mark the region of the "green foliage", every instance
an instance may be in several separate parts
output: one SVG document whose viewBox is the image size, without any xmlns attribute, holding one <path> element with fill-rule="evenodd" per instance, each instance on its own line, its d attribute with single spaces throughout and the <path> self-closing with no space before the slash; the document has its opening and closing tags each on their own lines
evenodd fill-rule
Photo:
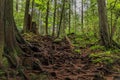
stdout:
<svg viewBox="0 0 120 80">
<path fill-rule="evenodd" d="M 116 63 L 117 60 L 118 65 L 120 63 L 119 60 L 120 60 L 120 56 L 119 52 L 120 52 L 119 50 L 107 50 L 109 51 L 99 52 L 93 53 L 89 56 L 92 60 L 93 63 L 103 63 L 108 65 L 109 64 Z"/>
<path fill-rule="evenodd" d="M 54 40 L 55 43 L 60 42 L 63 40 L 60 38 L 58 38 Z"/>
<path fill-rule="evenodd" d="M 95 46 L 91 46 L 90 49 L 94 51 L 96 50 L 100 50 L 104 51 L 105 49 L 105 47 L 103 46 L 97 45 L 93 45 Z"/>
<path fill-rule="evenodd" d="M 5 71 L 1 70 L 0 71 L 0 76 L 1 76 L 5 75 Z"/>
<path fill-rule="evenodd" d="M 37 39 L 33 38 L 35 35 L 35 34 L 31 32 L 29 33 L 24 33 L 23 36 L 26 41 L 32 41 Z"/>
<path fill-rule="evenodd" d="M 13 6 L 14 13 L 14 17 L 16 25 L 19 31 L 20 30 L 21 31 L 23 27 L 24 18 L 25 4 L 25 0 L 21 1 L 19 0 L 18 3 L 18 11 L 16 11 L 16 1 L 18 0 L 14 0 L 14 8 Z"/>
<path fill-rule="evenodd" d="M 81 50 L 79 49 L 75 49 L 74 52 L 77 53 L 81 54 Z"/>
<path fill-rule="evenodd" d="M 91 44 L 93 45 L 93 44 L 96 44 L 97 41 L 99 40 L 92 33 L 91 34 L 87 34 L 85 33 L 85 34 L 81 34 L 81 35 L 74 35 L 74 38 L 72 39 L 72 37 L 71 37 L 72 42 L 75 46 L 79 46 L 79 47 L 86 47 Z M 72 36 L 72 35 L 71 36 Z"/>
<path fill-rule="evenodd" d="M 3 68 L 8 67 L 9 67 L 9 65 L 8 61 L 6 57 L 3 58 L 3 63 L 5 67 Z"/>
<path fill-rule="evenodd" d="M 15 12 L 14 15 L 14 16 L 18 30 L 20 30 L 21 31 L 23 27 L 24 14 L 23 12 L 19 12 L 19 13 Z"/>
<path fill-rule="evenodd" d="M 34 80 L 48 80 L 48 76 L 45 74 L 41 74 L 37 75 L 33 73 L 30 73 L 31 79 Z"/>
<path fill-rule="evenodd" d="M 47 6 L 46 8 L 46 4 L 48 0 L 35 0 L 35 2 L 38 8 L 43 11 L 44 10 L 46 10 Z"/>
<path fill-rule="evenodd" d="M 92 62 L 94 63 L 98 63 L 111 64 L 115 61 L 114 60 L 112 57 L 109 57 L 113 55 L 111 55 L 111 51 L 105 51 L 107 52 L 98 53 L 94 53 L 90 55 L 90 58 L 92 58 Z"/>
<path fill-rule="evenodd" d="M 118 54 L 120 51 L 119 49 L 112 49 L 112 52 Z"/>
<path fill-rule="evenodd" d="M 113 59 L 112 59 L 108 57 L 102 57 L 104 58 L 99 58 L 95 60 L 93 60 L 93 63 L 99 63 L 112 64 L 113 63 Z"/>
</svg>

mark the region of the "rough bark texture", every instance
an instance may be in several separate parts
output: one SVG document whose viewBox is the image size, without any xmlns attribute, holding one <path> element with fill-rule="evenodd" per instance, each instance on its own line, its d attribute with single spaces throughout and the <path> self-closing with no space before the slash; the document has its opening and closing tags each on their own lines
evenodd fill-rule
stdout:
<svg viewBox="0 0 120 80">
<path fill-rule="evenodd" d="M 3 12 L 4 9 L 3 4 L 4 6 L 4 1 L 0 0 L 0 61 L 2 60 L 2 55 L 4 52 L 4 24 L 3 20 L 4 14 L 4 10 Z M 0 63 L 1 63 L 2 62 L 0 62 Z"/>
<path fill-rule="evenodd" d="M 118 17 L 120 16 L 116 15 L 113 25 L 112 27 L 111 25 L 111 33 L 110 38 L 112 39 L 116 30 L 117 27 L 116 27 L 118 19 L 120 18 Z"/>
<path fill-rule="evenodd" d="M 81 28 L 82 30 L 81 30 L 84 34 L 84 28 L 83 30 L 84 25 L 84 17 L 83 12 L 84 14 L 83 10 L 84 12 L 83 8 L 84 10 L 83 6 L 83 2 L 84 4 L 83 0 L 82 0 L 81 5 Z"/>
<path fill-rule="evenodd" d="M 105 0 L 97 0 L 98 4 L 98 7 L 99 19 L 100 33 L 100 37 L 102 45 L 107 46 L 105 47 L 110 47 L 110 39 L 109 35 L 108 26 L 107 16 L 106 7 Z"/>
<path fill-rule="evenodd" d="M 53 25 L 52 36 L 56 35 L 55 34 L 55 29 L 56 17 L 56 12 L 57 4 L 57 0 L 54 0 L 54 12 L 53 21 Z"/>
<path fill-rule="evenodd" d="M 49 11 L 49 5 L 50 1 L 48 0 L 47 4 L 47 8 L 46 19 L 46 28 L 45 32 L 47 33 L 44 34 L 48 35 L 48 23 Z"/>
<path fill-rule="evenodd" d="M 2 53 L 6 58 L 7 56 L 8 62 L 9 62 L 11 67 L 16 67 L 18 66 L 18 62 L 16 58 L 17 58 L 17 53 L 21 52 L 20 51 L 20 49 L 18 45 L 17 46 L 18 42 L 16 41 L 23 41 L 24 44 L 25 42 L 21 37 L 16 27 L 13 15 L 13 0 L 0 0 L 0 55 L 1 53 L 0 57 L 2 57 Z"/>
<path fill-rule="evenodd" d="M 12 66 L 16 67 L 17 64 L 16 59 L 14 55 L 17 53 L 16 50 L 16 46 L 17 42 L 16 44 L 15 32 L 14 29 L 15 31 L 14 27 L 14 23 L 13 12 L 13 0 L 12 1 L 10 0 L 5 0 L 5 5 L 4 3 L 5 10 L 4 8 L 5 12 L 4 10 L 5 14 L 4 19 L 5 26 L 4 24 L 5 38 L 5 55 L 7 55 L 8 60 L 11 62 Z"/>
<path fill-rule="evenodd" d="M 16 12 L 18 12 L 19 8 L 18 10 L 19 0 L 16 0 Z"/>
<path fill-rule="evenodd" d="M 26 4 L 25 11 L 24 20 L 23 31 L 26 32 L 27 32 L 28 23 L 29 11 L 30 0 L 26 0 Z"/>
<path fill-rule="evenodd" d="M 32 6 L 31 17 L 30 27 L 30 31 L 32 27 L 32 22 L 34 9 L 34 0 L 32 0 Z"/>
<path fill-rule="evenodd" d="M 69 34 L 72 32 L 70 31 L 71 29 L 71 0 L 69 0 Z"/>
<path fill-rule="evenodd" d="M 63 14 L 65 7 L 65 1 L 67 0 L 63 0 L 63 4 L 61 13 L 60 18 L 60 22 L 58 27 L 58 31 L 57 36 L 58 38 L 60 36 L 61 26 L 63 18 Z"/>
<path fill-rule="evenodd" d="M 77 11 L 76 13 L 77 8 L 76 10 L 77 6 L 76 4 L 77 2 L 78 1 L 74 0 L 74 8 L 75 6 L 74 13 L 75 11 L 74 16 L 74 30 L 75 34 L 77 30 L 76 27 L 76 20 L 77 22 L 76 17 L 77 19 L 77 13 L 76 15 Z"/>
</svg>

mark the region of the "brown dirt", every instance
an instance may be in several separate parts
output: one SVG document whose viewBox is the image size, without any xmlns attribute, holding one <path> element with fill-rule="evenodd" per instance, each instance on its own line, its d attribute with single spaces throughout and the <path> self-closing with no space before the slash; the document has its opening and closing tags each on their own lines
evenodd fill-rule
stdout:
<svg viewBox="0 0 120 80">
<path fill-rule="evenodd" d="M 81 49 L 82 55 L 78 54 L 71 50 L 71 46 L 67 40 L 65 39 L 64 39 L 60 41 L 54 41 L 52 37 L 48 36 L 33 36 L 35 37 L 31 37 L 28 41 L 28 37 L 24 37 L 31 45 L 21 45 L 21 48 L 28 54 L 26 54 L 21 57 L 22 63 L 22 64 L 26 69 L 26 74 L 28 74 L 28 77 L 30 73 L 41 74 L 39 73 L 44 73 L 48 74 L 48 80 L 116 80 L 111 78 L 113 78 L 114 77 L 109 75 L 113 75 L 111 72 L 105 65 L 101 64 L 94 64 L 92 63 L 90 57 L 89 59 L 89 55 L 91 52 L 89 48 L 83 49 Z M 40 79 L 35 79 L 38 80 Z M 29 46 L 29 48 L 27 47 Z"/>
</svg>

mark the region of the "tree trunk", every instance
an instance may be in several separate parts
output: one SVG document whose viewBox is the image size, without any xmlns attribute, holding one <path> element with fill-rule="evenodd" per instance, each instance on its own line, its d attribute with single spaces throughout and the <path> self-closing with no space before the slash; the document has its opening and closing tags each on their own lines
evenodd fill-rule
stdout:
<svg viewBox="0 0 120 80">
<path fill-rule="evenodd" d="M 34 9 L 34 0 L 32 0 L 32 7 L 31 16 L 30 27 L 30 32 L 32 28 L 32 22 Z"/>
<path fill-rule="evenodd" d="M 106 47 L 110 47 L 111 43 L 110 45 L 110 38 L 108 28 L 108 24 L 107 17 L 106 6 L 105 1 L 107 0 L 97 0 L 98 4 L 98 7 L 99 19 L 100 33 L 100 37 L 102 45 L 104 45 Z"/>
<path fill-rule="evenodd" d="M 30 0 L 26 0 L 26 4 L 25 11 L 24 19 L 23 30 L 25 32 L 27 32 L 27 28 L 31 26 L 28 26 L 28 23 L 29 11 Z"/>
<path fill-rule="evenodd" d="M 49 5 L 50 1 L 48 0 L 47 4 L 47 8 L 46 21 L 46 30 L 45 28 L 46 33 L 44 34 L 48 35 L 48 25 L 49 13 Z"/>
<path fill-rule="evenodd" d="M 71 31 L 71 0 L 69 0 L 69 35 Z"/>
<path fill-rule="evenodd" d="M 18 67 L 19 64 L 17 58 L 17 53 L 22 52 L 18 45 L 17 44 L 17 40 L 20 39 L 24 42 L 24 41 L 19 34 L 15 25 L 15 23 L 13 15 L 13 0 L 3 0 L 5 1 L 0 0 L 0 52 L 1 50 L 0 55 L 1 53 L 0 58 L 3 54 L 6 58 L 7 57 L 9 64 L 10 62 L 11 67 Z M 3 53 L 4 51 L 4 55 Z"/>
<path fill-rule="evenodd" d="M 76 29 L 77 31 L 76 27 L 77 29 L 76 24 L 76 11 L 77 5 L 76 4 L 76 0 L 75 0 L 74 4 L 75 10 L 74 8 L 75 12 L 75 13 L 74 17 L 75 15 L 74 20 L 74 26 L 75 30 L 74 30 L 76 34 Z"/>
<path fill-rule="evenodd" d="M 2 0 L 4 1 L 0 0 L 0 63 L 2 63 L 2 56 L 4 52 L 4 20 L 3 22 L 4 18 L 4 2 L 6 1 Z"/>
<path fill-rule="evenodd" d="M 66 22 L 66 16 L 67 16 L 65 12 L 65 10 L 64 8 L 63 17 L 61 29 L 61 36 L 65 36 L 66 35 L 65 30 L 67 26 L 65 25 L 67 25 Z"/>
<path fill-rule="evenodd" d="M 83 29 L 84 31 L 83 26 L 83 20 L 84 22 L 83 17 L 84 19 L 83 10 L 83 0 L 80 1 L 82 1 L 81 4 L 81 28 L 83 30 L 81 30 L 83 34 L 84 32 Z"/>
<path fill-rule="evenodd" d="M 63 18 L 63 14 L 65 7 L 65 0 L 63 0 L 63 4 L 61 13 L 59 27 L 58 25 L 58 30 L 57 37 L 59 37 L 60 36 L 61 26 Z"/>
<path fill-rule="evenodd" d="M 13 13 L 13 0 L 5 0 L 5 5 L 4 3 L 5 10 L 4 8 L 5 12 L 4 10 L 5 14 L 4 12 L 5 16 L 4 14 L 4 20 L 5 26 L 4 24 L 5 38 L 5 55 L 8 55 L 6 56 L 13 67 L 14 67 L 18 66 L 18 62 L 17 62 L 15 54 L 16 56 L 17 54 L 16 45 L 17 47 L 16 43 L 17 45 L 15 34 L 15 30 L 14 26 L 15 26 L 14 22 Z"/>
<path fill-rule="evenodd" d="M 18 8 L 19 0 L 16 0 L 16 12 L 18 12 Z"/>
<path fill-rule="evenodd" d="M 52 36 L 56 35 L 55 34 L 55 29 L 56 17 L 56 12 L 57 4 L 57 0 L 54 0 L 54 10 L 53 23 L 53 27 Z"/>
<path fill-rule="evenodd" d="M 117 26 L 117 22 L 119 18 L 119 16 L 117 14 L 115 17 L 114 23 L 111 27 L 111 32 L 110 39 L 112 40 L 117 27 L 115 26 Z"/>
</svg>

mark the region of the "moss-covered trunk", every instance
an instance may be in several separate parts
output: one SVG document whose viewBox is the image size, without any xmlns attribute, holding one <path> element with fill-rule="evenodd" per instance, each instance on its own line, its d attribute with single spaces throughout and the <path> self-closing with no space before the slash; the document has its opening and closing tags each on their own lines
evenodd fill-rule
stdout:
<svg viewBox="0 0 120 80">
<path fill-rule="evenodd" d="M 4 14 L 4 10 L 3 12 L 4 8 L 3 6 L 4 2 L 5 1 L 0 0 L 0 7 L 1 5 L 0 10 L 0 62 L 1 60 L 0 64 L 2 61 L 2 56 L 4 52 L 4 20 L 3 22 Z"/>
<path fill-rule="evenodd" d="M 4 19 L 4 23 L 5 23 L 4 27 L 5 35 L 5 55 L 7 55 L 8 60 L 11 62 L 12 66 L 16 67 L 18 64 L 17 65 L 15 54 L 17 54 L 17 52 L 15 48 L 17 44 L 15 36 L 14 22 L 13 13 L 13 0 L 5 0 L 4 8 L 5 6 L 4 13 L 5 11 L 4 15 L 5 13 Z"/>
<path fill-rule="evenodd" d="M 110 47 L 111 45 L 111 44 L 110 40 L 111 42 L 109 33 L 108 28 L 108 23 L 107 18 L 106 5 L 105 0 L 97 0 L 98 4 L 98 7 L 99 19 L 100 33 L 100 37 L 102 45 L 104 45 L 106 47 Z"/>
<path fill-rule="evenodd" d="M 4 54 L 7 58 L 9 63 L 10 63 L 11 67 L 16 67 L 18 66 L 18 62 L 17 57 L 18 53 L 22 51 L 19 50 L 21 50 L 18 45 L 18 42 L 16 41 L 24 41 L 21 37 L 15 25 L 13 14 L 13 0 L 0 0 L 0 60 L 2 57 L 3 52 Z"/>
</svg>

